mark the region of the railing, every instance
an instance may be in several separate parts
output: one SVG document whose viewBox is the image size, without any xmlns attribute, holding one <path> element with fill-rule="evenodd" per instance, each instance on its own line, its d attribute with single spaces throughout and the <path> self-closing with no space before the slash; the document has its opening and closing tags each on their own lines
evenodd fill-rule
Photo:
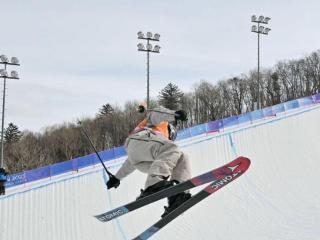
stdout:
<svg viewBox="0 0 320 240">
<path fill-rule="evenodd" d="M 280 113 L 284 113 L 291 110 L 320 103 L 320 94 L 316 94 L 316 95 L 295 100 L 290 101 L 255 111 L 210 122 L 182 130 L 178 132 L 177 140 L 181 140 L 185 139 L 206 133 L 217 132 L 223 129 L 238 125 L 252 123 L 256 121 L 275 116 Z M 11 187 L 42 179 L 51 177 L 70 172 L 78 171 L 83 168 L 96 165 L 96 164 L 100 163 L 95 153 L 89 155 L 55 164 L 19 173 L 15 174 L 9 175 L 6 187 Z M 101 158 L 105 161 L 112 160 L 126 155 L 125 147 L 117 147 L 111 149 L 99 152 Z"/>
</svg>

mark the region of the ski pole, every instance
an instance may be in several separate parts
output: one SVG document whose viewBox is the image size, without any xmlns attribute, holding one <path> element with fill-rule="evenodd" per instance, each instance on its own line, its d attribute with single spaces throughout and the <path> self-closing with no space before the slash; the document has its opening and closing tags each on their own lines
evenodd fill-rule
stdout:
<svg viewBox="0 0 320 240">
<path fill-rule="evenodd" d="M 114 175 L 110 172 L 108 170 L 102 160 L 100 156 L 91 139 L 87 133 L 82 125 L 81 121 L 78 121 L 78 123 L 80 127 L 81 131 L 86 138 L 87 138 L 90 143 L 91 147 L 92 147 L 101 163 L 109 177 L 114 177 Z"/>
</svg>

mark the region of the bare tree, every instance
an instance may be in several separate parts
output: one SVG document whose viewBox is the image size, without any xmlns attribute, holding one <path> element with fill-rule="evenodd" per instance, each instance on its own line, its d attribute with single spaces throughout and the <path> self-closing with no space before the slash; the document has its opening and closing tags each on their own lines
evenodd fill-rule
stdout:
<svg viewBox="0 0 320 240">
<path fill-rule="evenodd" d="M 247 90 L 246 86 L 246 82 L 243 79 L 236 77 L 233 78 L 228 80 L 227 82 L 230 86 L 231 95 L 232 99 L 233 107 L 231 114 L 233 115 L 237 115 L 242 113 L 244 102 L 245 95 Z"/>
<path fill-rule="evenodd" d="M 281 102 L 281 87 L 279 81 L 278 74 L 275 72 L 269 71 L 265 74 L 266 82 L 266 99 L 265 97 L 266 102 L 266 106 L 269 106 L 277 104 Z"/>
</svg>

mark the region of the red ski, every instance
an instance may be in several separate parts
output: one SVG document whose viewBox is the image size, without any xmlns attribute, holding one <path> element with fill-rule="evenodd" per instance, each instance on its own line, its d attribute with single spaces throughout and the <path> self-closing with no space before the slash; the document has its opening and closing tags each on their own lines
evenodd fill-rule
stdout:
<svg viewBox="0 0 320 240">
<path fill-rule="evenodd" d="M 132 240 L 146 240 L 165 226 L 184 212 L 204 199 L 213 193 L 217 191 L 239 177 L 249 168 L 250 164 L 250 160 L 244 157 L 240 157 L 235 160 L 211 172 L 214 179 L 212 183 L 211 183 L 201 191 L 194 195 L 188 200 L 161 219 L 135 238 Z M 203 174 L 198 177 L 192 179 L 193 184 L 200 185 L 207 180 L 208 175 L 204 176 Z"/>
<path fill-rule="evenodd" d="M 189 180 L 150 195 L 122 206 L 114 209 L 105 213 L 95 216 L 99 221 L 106 222 L 111 220 L 154 202 L 164 198 L 169 197 L 176 194 L 193 188 L 207 183 L 212 182 L 212 184 L 222 184 L 222 186 L 239 176 L 246 171 L 250 164 L 250 159 L 243 157 L 238 157 L 238 158 L 221 167 L 195 177 Z M 207 191 L 211 191 L 215 190 L 214 188 L 206 187 Z M 230 173 L 234 173 L 235 175 L 230 176 Z"/>
</svg>

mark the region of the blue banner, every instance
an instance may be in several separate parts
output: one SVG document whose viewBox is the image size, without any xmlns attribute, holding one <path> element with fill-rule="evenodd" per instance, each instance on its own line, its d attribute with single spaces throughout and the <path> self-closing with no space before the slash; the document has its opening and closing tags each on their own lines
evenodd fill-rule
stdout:
<svg viewBox="0 0 320 240">
<path fill-rule="evenodd" d="M 250 114 L 246 113 L 242 113 L 244 114 L 238 115 L 237 119 L 238 117 L 238 124 L 241 124 L 251 122 Z"/>
<path fill-rule="evenodd" d="M 237 116 L 233 116 L 231 117 L 230 117 L 223 119 L 223 128 L 225 128 L 237 125 L 238 124 L 238 120 Z"/>
<path fill-rule="evenodd" d="M 316 103 L 320 103 L 320 93 L 317 94 L 313 96 L 315 97 L 313 97 L 314 99 L 315 104 Z"/>
<path fill-rule="evenodd" d="M 191 137 L 192 136 L 194 136 L 199 135 L 205 133 L 206 133 L 206 124 L 201 124 L 199 125 L 198 125 L 194 127 L 190 128 Z"/>
<path fill-rule="evenodd" d="M 88 156 L 89 161 L 93 162 L 92 163 L 92 165 L 93 165 L 101 163 L 96 153 L 93 153 L 89 155 Z"/>
<path fill-rule="evenodd" d="M 125 148 L 122 146 L 120 147 L 118 147 L 114 148 L 114 158 L 117 158 L 122 157 L 126 155 L 127 155 Z"/>
<path fill-rule="evenodd" d="M 109 149 L 104 151 L 99 152 L 99 154 L 103 160 L 104 161 L 110 160 L 114 158 L 115 157 L 113 149 Z"/>
<path fill-rule="evenodd" d="M 283 105 L 285 105 L 285 109 L 288 110 L 294 109 L 299 107 L 299 103 L 298 100 L 294 100 L 287 102 Z"/>
<path fill-rule="evenodd" d="M 269 107 L 265 108 L 261 111 L 263 111 L 263 115 L 266 117 L 270 117 L 275 116 L 275 112 L 274 114 L 273 109 L 272 107 Z"/>
<path fill-rule="evenodd" d="M 29 182 L 39 180 L 41 179 L 50 177 L 50 166 L 46 166 L 44 167 L 38 168 L 33 170 L 25 171 L 25 175 L 27 182 Z"/>
<path fill-rule="evenodd" d="M 310 97 L 306 97 L 298 100 L 299 102 L 299 106 L 305 106 L 314 104 L 314 100 L 312 96 Z"/>
<path fill-rule="evenodd" d="M 176 140 L 180 140 L 185 139 L 191 137 L 190 129 L 188 128 L 184 129 L 178 131 Z"/>
<path fill-rule="evenodd" d="M 24 172 L 22 172 L 20 173 L 12 174 L 7 176 L 6 188 L 7 187 L 9 187 L 13 186 L 23 184 L 26 182 L 26 177 Z"/>
<path fill-rule="evenodd" d="M 263 111 L 261 110 L 258 110 L 254 111 L 248 114 L 250 115 L 252 121 L 263 119 L 264 115 L 263 116 Z"/>
<path fill-rule="evenodd" d="M 280 113 L 285 111 L 284 104 L 280 103 L 282 104 L 279 104 L 272 106 L 272 110 L 274 114 Z"/>
<path fill-rule="evenodd" d="M 223 121 L 221 120 L 215 120 L 217 121 L 212 121 L 207 124 L 207 128 L 208 132 L 214 132 L 219 131 L 219 129 L 223 128 Z"/>
<path fill-rule="evenodd" d="M 73 171 L 73 160 L 68 160 L 70 161 L 67 161 L 51 165 L 50 168 L 50 175 L 53 176 L 68 172 Z"/>
<path fill-rule="evenodd" d="M 78 169 L 84 168 L 89 166 L 93 164 L 93 160 L 92 156 L 88 155 L 86 156 L 85 156 L 77 158 L 77 163 Z"/>
</svg>

